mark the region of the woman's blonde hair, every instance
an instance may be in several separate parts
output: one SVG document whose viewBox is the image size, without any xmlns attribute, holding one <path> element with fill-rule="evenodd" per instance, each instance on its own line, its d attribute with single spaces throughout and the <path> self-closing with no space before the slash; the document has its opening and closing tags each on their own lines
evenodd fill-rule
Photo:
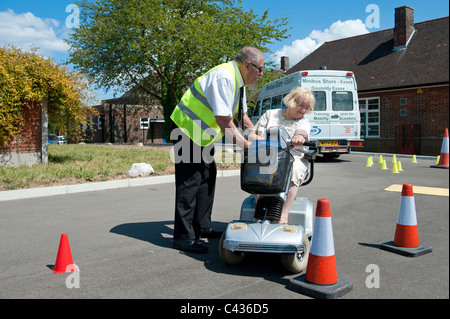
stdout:
<svg viewBox="0 0 450 319">
<path fill-rule="evenodd" d="M 301 87 L 297 87 L 297 88 L 292 89 L 289 94 L 284 97 L 283 102 L 288 108 L 291 107 L 297 107 L 298 104 L 296 100 L 298 100 L 299 101 L 301 105 L 307 105 L 309 106 L 308 113 L 310 113 L 314 108 L 315 102 L 315 98 L 313 93 L 309 90 L 305 88 Z"/>
</svg>

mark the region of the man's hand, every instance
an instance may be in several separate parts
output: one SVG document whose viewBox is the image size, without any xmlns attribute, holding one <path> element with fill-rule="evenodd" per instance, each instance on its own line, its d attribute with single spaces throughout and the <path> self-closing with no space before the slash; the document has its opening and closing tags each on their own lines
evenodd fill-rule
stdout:
<svg viewBox="0 0 450 319">
<path fill-rule="evenodd" d="M 247 141 L 233 122 L 231 117 L 229 116 L 216 116 L 216 122 L 221 129 L 224 133 L 226 137 L 230 139 L 231 141 L 242 149 L 246 149 L 248 148 L 250 143 Z"/>
</svg>

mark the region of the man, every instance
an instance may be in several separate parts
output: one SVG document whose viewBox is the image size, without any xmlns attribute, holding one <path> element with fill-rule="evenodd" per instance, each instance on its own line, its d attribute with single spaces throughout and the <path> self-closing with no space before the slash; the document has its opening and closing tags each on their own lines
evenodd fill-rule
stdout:
<svg viewBox="0 0 450 319">
<path fill-rule="evenodd" d="M 213 142 L 221 140 L 224 134 L 240 148 L 245 149 L 249 147 L 249 142 L 241 133 L 233 122 L 235 118 L 240 120 L 245 129 L 252 128 L 253 124 L 246 113 L 247 109 L 244 86 L 254 84 L 261 75 L 264 64 L 264 57 L 261 51 L 252 47 L 244 47 L 236 56 L 232 62 L 222 64 L 212 69 L 197 79 L 191 87 L 183 96 L 171 116 L 172 121 L 179 128 L 173 131 L 171 137 L 177 134 L 177 140 L 174 146 L 175 159 L 176 197 L 173 248 L 194 253 L 207 253 L 207 246 L 197 239 L 219 237 L 221 233 L 211 229 L 211 217 L 216 180 L 216 165 L 212 157 L 214 153 Z M 241 107 L 244 115 L 240 118 L 239 111 Z"/>
</svg>

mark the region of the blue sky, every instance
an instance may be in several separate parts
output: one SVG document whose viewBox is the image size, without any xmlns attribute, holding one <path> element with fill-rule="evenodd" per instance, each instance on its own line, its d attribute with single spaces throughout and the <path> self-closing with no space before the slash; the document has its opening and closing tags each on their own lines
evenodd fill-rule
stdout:
<svg viewBox="0 0 450 319">
<path fill-rule="evenodd" d="M 354 0 L 350 1 L 322 0 L 311 1 L 295 0 L 274 1 L 270 0 L 244 0 L 241 5 L 247 10 L 253 9 L 260 16 L 266 9 L 270 9 L 269 16 L 273 18 L 289 16 L 290 38 L 270 45 L 273 55 L 267 55 L 266 59 L 279 63 L 279 57 L 284 55 L 289 56 L 291 66 L 306 56 L 324 42 L 346 37 L 393 28 L 395 8 L 406 5 L 414 8 L 415 22 L 419 22 L 449 16 L 449 5 L 447 0 Z M 12 44 L 26 50 L 32 47 L 40 47 L 40 53 L 50 56 L 59 62 L 67 58 L 68 47 L 63 40 L 69 36 L 72 29 L 66 24 L 66 20 L 73 12 L 66 12 L 66 7 L 74 2 L 70 0 L 48 0 L 44 1 L 28 0 L 0 0 L 0 46 L 7 44 Z M 114 92 L 104 93 L 101 89 L 96 91 L 100 99 L 112 98 Z"/>
</svg>

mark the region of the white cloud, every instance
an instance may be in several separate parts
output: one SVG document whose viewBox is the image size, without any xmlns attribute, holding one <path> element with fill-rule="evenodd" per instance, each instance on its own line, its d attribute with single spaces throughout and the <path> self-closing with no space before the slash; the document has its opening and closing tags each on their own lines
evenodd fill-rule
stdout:
<svg viewBox="0 0 450 319">
<path fill-rule="evenodd" d="M 45 54 L 49 54 L 52 52 L 67 52 L 69 47 L 58 34 L 58 33 L 62 32 L 64 27 L 60 28 L 60 23 L 54 19 L 41 19 L 30 12 L 17 14 L 13 10 L 9 9 L 5 11 L 0 12 L 0 45 L 10 44 L 23 49 L 28 50 L 32 48 L 39 48 L 38 52 Z"/>
<path fill-rule="evenodd" d="M 322 44 L 309 37 L 306 38 L 294 40 L 290 46 L 285 45 L 282 49 L 275 52 L 270 58 L 278 65 L 280 65 L 280 58 L 284 56 L 289 57 L 289 62 L 290 66 L 293 66 L 320 46 Z"/>
<path fill-rule="evenodd" d="M 349 20 L 342 22 L 339 20 L 335 22 L 328 28 L 322 31 L 320 30 L 313 30 L 307 38 L 294 40 L 291 45 L 287 46 L 286 45 L 281 49 L 275 52 L 271 57 L 272 60 L 279 65 L 281 56 L 288 56 L 291 67 L 296 64 L 319 47 L 325 42 L 358 35 L 368 33 L 366 26 L 361 20 L 357 19 L 358 20 Z"/>
</svg>

